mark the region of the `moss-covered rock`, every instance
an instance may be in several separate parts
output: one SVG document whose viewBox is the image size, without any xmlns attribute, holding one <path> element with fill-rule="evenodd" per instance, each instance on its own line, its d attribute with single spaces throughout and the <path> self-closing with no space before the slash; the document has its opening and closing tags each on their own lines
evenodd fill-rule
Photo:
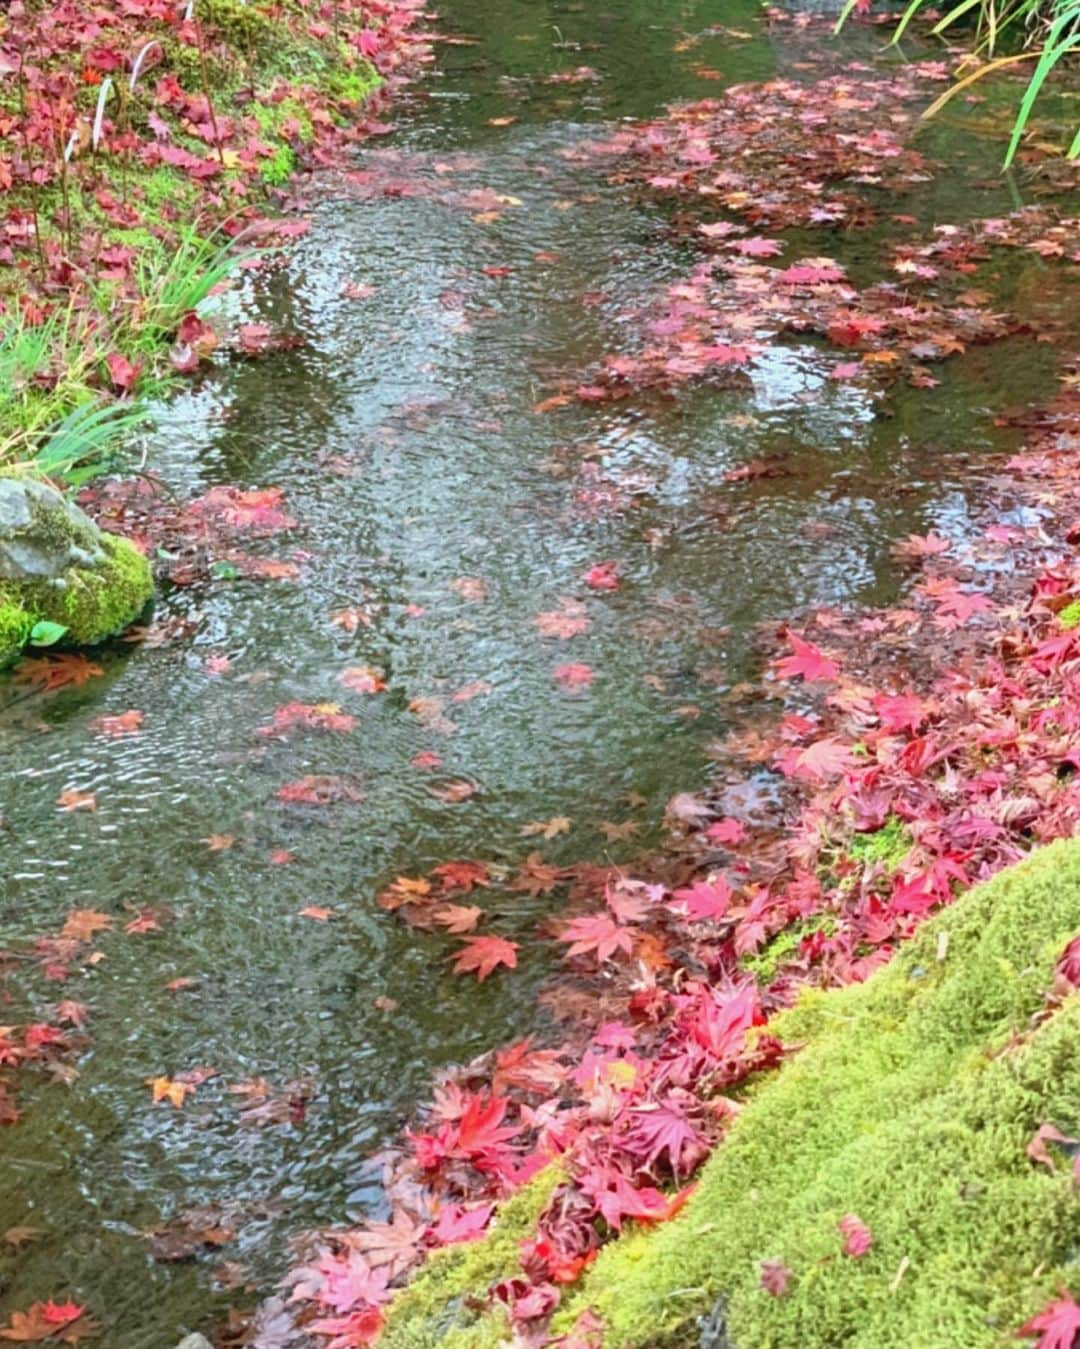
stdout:
<svg viewBox="0 0 1080 1349">
<path fill-rule="evenodd" d="M 0 479 L 0 666 L 14 660 L 39 623 L 57 625 L 65 642 L 76 645 L 93 644 L 123 629 L 139 615 L 154 592 L 150 568 L 146 558 L 126 540 L 103 532 L 83 513 L 48 485 L 29 478 L 3 475 Z"/>
<path fill-rule="evenodd" d="M 760 1083 L 705 1169 L 688 1208 L 668 1225 L 628 1233 L 607 1248 L 555 1319 L 564 1332 L 584 1307 L 593 1306 L 606 1323 L 605 1346 L 696 1346 L 698 1316 L 722 1305 L 729 1343 L 739 1349 L 873 1349 L 888 1344 L 923 1349 L 969 1349 L 1014 1343 L 1014 1331 L 1062 1287 L 1080 1294 L 1080 1199 L 1065 1155 L 1051 1167 L 1034 1163 L 1025 1149 L 1042 1123 L 1080 1137 L 1080 994 L 1053 1008 L 1046 999 L 1055 961 L 1080 926 L 1080 840 L 1055 844 L 965 895 L 925 927 L 909 947 L 862 986 L 808 995 L 769 1028 L 805 1047 L 778 1072 Z M 845 1255 L 837 1223 L 852 1212 L 870 1227 L 874 1244 L 861 1259 Z M 774 1297 L 760 1287 L 761 1261 L 780 1260 L 792 1273 L 785 1296 Z"/>
</svg>

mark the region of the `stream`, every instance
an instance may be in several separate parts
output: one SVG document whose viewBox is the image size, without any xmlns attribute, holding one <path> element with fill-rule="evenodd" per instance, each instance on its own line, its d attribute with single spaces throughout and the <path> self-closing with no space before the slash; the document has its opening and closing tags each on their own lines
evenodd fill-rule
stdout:
<svg viewBox="0 0 1080 1349">
<path fill-rule="evenodd" d="M 254 546 L 298 565 L 297 579 L 249 581 L 230 575 L 161 593 L 154 617 L 189 621 L 190 637 L 161 647 L 113 642 L 98 655 L 105 676 L 45 697 L 0 683 L 2 793 L 0 947 L 56 931 L 73 908 L 116 915 L 97 960 L 62 986 L 12 979 L 6 1021 L 63 997 L 87 1003 L 89 1044 L 72 1083 L 28 1080 L 0 1153 L 0 1225 L 39 1229 L 23 1249 L 0 1249 L 0 1312 L 65 1295 L 90 1304 L 111 1349 L 165 1349 L 271 1289 L 290 1264 L 290 1237 L 380 1208 L 379 1173 L 366 1160 L 395 1137 L 439 1069 L 545 1025 L 533 994 L 559 957 L 534 931 L 560 897 L 498 893 L 485 901 L 492 930 L 521 942 L 520 969 L 479 983 L 449 970 L 457 939 L 412 931 L 374 903 L 385 884 L 457 857 L 513 866 L 535 849 L 549 862 L 629 859 L 660 839 L 664 803 L 708 779 L 711 745 L 730 728 L 730 691 L 761 668 L 760 629 L 810 606 L 888 603 L 905 583 L 889 546 L 907 533 L 964 535 L 980 455 L 1020 443 L 991 418 L 1053 389 L 1054 351 L 1018 340 L 972 350 L 941 367 L 935 390 L 894 389 L 885 413 L 865 388 L 825 378 L 836 354 L 792 340 L 753 371 L 752 387 L 687 389 L 679 398 L 533 409 L 622 340 L 627 309 L 693 265 L 664 212 L 562 154 L 624 119 L 654 115 L 671 99 L 712 97 L 726 84 L 800 76 L 799 34 L 767 27 L 752 0 L 730 0 L 713 35 L 718 6 L 705 0 L 559 4 L 544 0 L 446 0 L 440 22 L 437 71 L 403 98 L 391 135 L 371 139 L 352 177 L 333 176 L 310 193 L 312 227 L 279 273 L 247 283 L 223 305 L 304 340 L 253 362 L 226 358 L 161 411 L 146 462 L 182 498 L 225 484 L 281 487 L 298 529 Z M 1021 182 L 997 174 L 1002 144 L 946 121 L 921 134 L 923 151 L 950 167 L 886 209 L 929 226 L 1012 210 L 1025 200 Z M 145 1234 L 195 1206 L 209 1206 L 232 1239 L 189 1259 L 156 1259 Z M 335 701 L 359 720 L 351 733 L 259 738 L 278 705 Z M 858 276 L 876 256 L 889 223 L 862 233 L 803 232 L 794 256 L 828 254 Z M 251 1126 L 231 1085 L 304 1083 L 304 1118 Z M 311 774 L 339 775 L 362 786 L 364 799 L 301 809 L 277 801 L 278 787 Z M 1001 305 L 1042 305 L 1040 258 L 1000 266 Z M 180 1110 L 151 1101 L 148 1078 L 213 1068 Z M 133 708 L 145 715 L 139 735 L 95 736 L 92 718 Z M 388 691 L 367 697 L 342 688 L 338 675 L 356 665 L 383 671 Z M 884 35 L 863 28 L 832 44 L 838 61 L 872 57 Z M 535 619 L 567 605 L 588 627 L 567 639 L 543 635 Z M 589 592 L 582 574 L 607 559 L 621 565 L 617 592 Z M 730 485 L 728 471 L 773 456 L 785 472 Z M 591 686 L 568 692 L 552 675 L 563 662 L 592 667 Z M 124 934 L 133 911 L 159 906 L 160 930 Z M 96 811 L 58 811 L 62 791 L 93 792 Z M 550 839 L 522 829 L 563 816 L 569 823 Z"/>
</svg>

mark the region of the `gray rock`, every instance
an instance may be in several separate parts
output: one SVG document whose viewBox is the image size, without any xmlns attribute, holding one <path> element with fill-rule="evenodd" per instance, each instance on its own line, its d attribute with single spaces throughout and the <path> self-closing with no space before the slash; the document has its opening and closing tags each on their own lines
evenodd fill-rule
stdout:
<svg viewBox="0 0 1080 1349">
<path fill-rule="evenodd" d="M 25 477 L 0 473 L 0 669 L 16 659 L 40 623 L 47 625 L 46 642 L 61 638 L 69 645 L 92 645 L 124 629 L 143 611 L 154 590 L 149 562 L 128 540 L 102 531 L 79 509 L 46 483 Z"/>
<path fill-rule="evenodd" d="M 214 1349 L 211 1343 L 204 1335 L 197 1333 L 192 1333 L 185 1337 L 176 1347 L 176 1349 Z"/>
<path fill-rule="evenodd" d="M 103 562 L 106 557 L 98 527 L 79 509 L 46 484 L 30 479 L 10 477 L 0 479 L 0 579 L 19 580 L 59 578 L 72 566 L 93 567 Z"/>
</svg>

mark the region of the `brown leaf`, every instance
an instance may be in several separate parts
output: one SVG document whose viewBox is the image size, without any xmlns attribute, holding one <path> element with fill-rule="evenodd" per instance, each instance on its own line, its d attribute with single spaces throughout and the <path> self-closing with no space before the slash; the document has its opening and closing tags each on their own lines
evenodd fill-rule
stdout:
<svg viewBox="0 0 1080 1349">
<path fill-rule="evenodd" d="M 97 807 L 96 796 L 91 792 L 83 792 L 73 789 L 62 791 L 57 799 L 57 805 L 62 809 L 69 812 L 79 810 L 94 812 Z"/>
</svg>

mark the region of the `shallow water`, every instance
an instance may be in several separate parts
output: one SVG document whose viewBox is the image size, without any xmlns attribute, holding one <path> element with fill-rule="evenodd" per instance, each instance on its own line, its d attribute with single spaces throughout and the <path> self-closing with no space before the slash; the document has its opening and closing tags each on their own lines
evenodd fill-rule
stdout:
<svg viewBox="0 0 1080 1349">
<path fill-rule="evenodd" d="M 825 381 L 833 355 L 792 342 L 755 374 L 753 391 L 697 391 L 676 402 L 532 412 L 551 384 L 619 345 L 625 306 L 687 266 L 663 214 L 559 156 L 615 119 L 655 113 L 667 100 L 800 69 L 797 37 L 767 34 L 749 0 L 724 6 L 725 31 L 679 52 L 716 6 L 623 0 L 606 13 L 594 6 L 448 0 L 443 28 L 476 41 L 440 48 L 440 70 L 400 110 L 396 133 L 373 144 L 359 166 L 411 187 L 395 197 L 330 183 L 287 271 L 244 298 L 249 311 L 305 338 L 297 351 L 229 363 L 164 410 L 149 462 L 182 495 L 220 483 L 281 484 L 301 529 L 261 548 L 303 562 L 298 582 L 227 580 L 162 594 L 156 610 L 198 620 L 191 641 L 161 649 L 115 647 L 104 653 L 105 677 L 46 699 L 0 688 L 4 819 L 0 944 L 56 930 L 70 908 L 94 908 L 128 921 L 127 905 L 166 904 L 174 916 L 158 934 L 103 936 L 104 959 L 61 989 L 32 986 L 39 1005 L 62 995 L 88 1003 L 92 1041 L 74 1085 L 28 1086 L 0 1157 L 0 1228 L 28 1223 L 44 1233 L 21 1253 L 0 1254 L 0 1310 L 63 1294 L 91 1304 L 116 1349 L 160 1349 L 269 1287 L 287 1265 L 287 1237 L 378 1204 L 378 1183 L 363 1159 L 391 1139 L 438 1069 L 541 1025 L 530 993 L 558 958 L 532 934 L 551 901 L 498 893 L 482 899 L 500 932 L 523 942 L 522 970 L 480 985 L 448 973 L 453 940 L 411 933 L 373 903 L 384 882 L 459 856 L 514 863 L 535 846 L 553 861 L 628 857 L 655 836 L 665 800 L 703 782 L 709 741 L 726 730 L 725 692 L 754 671 L 756 626 L 811 605 L 888 602 L 901 584 L 888 545 L 908 532 L 964 534 L 977 455 L 1016 443 L 987 414 L 1037 397 L 1053 385 L 1053 352 L 1032 343 L 978 349 L 946 366 L 933 393 L 897 392 L 883 417 L 862 390 Z M 927 138 L 954 166 L 894 209 L 934 224 L 1013 209 L 1024 189 L 993 174 L 1000 147 L 944 129 Z M 199 1203 L 222 1205 L 237 1239 L 193 1261 L 155 1263 L 140 1233 Z M 228 1084 L 260 1075 L 274 1085 L 310 1078 L 312 1095 L 304 1124 L 244 1129 Z M 279 703 L 337 700 L 361 719 L 353 734 L 265 742 L 254 735 Z M 585 598 L 591 627 L 567 642 L 542 639 L 532 620 L 581 590 L 584 569 L 611 557 L 625 568 L 618 594 Z M 364 802 L 290 811 L 273 799 L 278 785 L 307 773 L 359 775 Z M 145 1079 L 202 1065 L 218 1070 L 180 1110 L 151 1105 Z M 876 235 L 799 240 L 859 271 L 874 256 Z M 366 700 L 342 690 L 336 676 L 350 664 L 384 668 L 390 692 Z M 139 736 L 107 740 L 87 728 L 93 715 L 131 708 L 146 714 Z M 1040 297 L 1041 262 L 1035 257 L 1002 273 L 1002 298 Z M 768 453 L 782 456 L 785 475 L 729 486 L 724 472 Z M 551 668 L 569 660 L 593 666 L 597 682 L 581 697 L 559 691 Z M 444 697 L 454 734 L 434 732 L 407 709 L 413 698 Z M 508 199 L 489 220 L 444 198 L 483 187 Z M 565 814 L 573 828 L 549 843 L 521 837 L 522 825 Z M 337 609 L 368 603 L 374 622 L 349 635 L 329 621 Z M 65 788 L 96 793 L 97 813 L 58 813 L 54 802 Z M 212 1279 L 222 1259 L 241 1262 L 250 1290 L 222 1292 Z M 464 777 L 479 791 L 454 805 L 428 789 Z M 608 844 L 597 826 L 634 818 L 636 838 Z M 434 748 L 446 761 L 435 775 L 410 767 L 411 756 Z M 575 85 L 545 81 L 586 64 L 602 77 Z M 7 1020 L 25 1020 L 25 976 L 18 974 Z M 468 599 L 453 582 L 482 578 L 487 598 Z M 334 909 L 332 924 L 298 915 L 307 903 Z M 451 695 L 476 680 L 491 690 L 457 704 Z M 366 301 L 340 295 L 348 281 L 376 287 Z M 231 657 L 230 674 L 207 673 L 212 653 Z M 855 35 L 838 51 L 870 53 L 870 38 Z M 295 853 L 291 866 L 270 865 L 274 848 Z M 223 833 L 236 841 L 220 852 L 205 841 Z"/>
</svg>

